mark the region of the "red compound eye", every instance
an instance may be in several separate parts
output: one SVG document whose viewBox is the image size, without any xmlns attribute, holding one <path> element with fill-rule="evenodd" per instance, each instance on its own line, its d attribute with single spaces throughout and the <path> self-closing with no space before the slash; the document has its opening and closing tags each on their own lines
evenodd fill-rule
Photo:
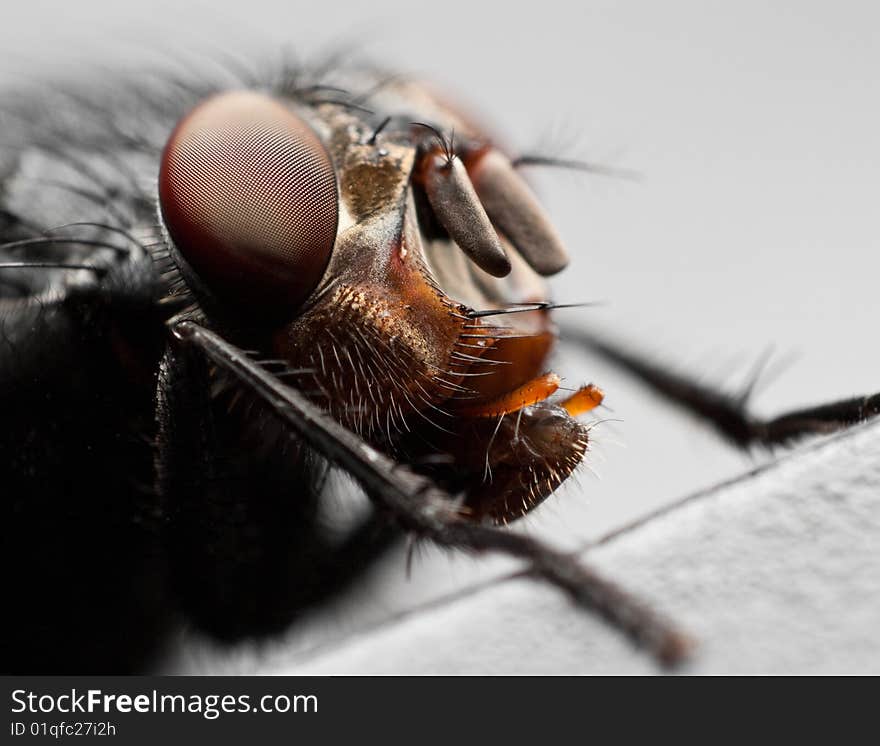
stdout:
<svg viewBox="0 0 880 746">
<path fill-rule="evenodd" d="M 336 235 L 338 218 L 337 179 L 328 153 L 308 124 L 268 95 L 239 91 L 218 95 L 203 102 L 181 120 L 170 137 L 162 157 L 159 178 L 159 202 L 166 226 L 179 251 L 207 286 L 220 297 L 249 304 L 255 313 L 293 312 L 317 286 L 329 260 Z"/>
</svg>

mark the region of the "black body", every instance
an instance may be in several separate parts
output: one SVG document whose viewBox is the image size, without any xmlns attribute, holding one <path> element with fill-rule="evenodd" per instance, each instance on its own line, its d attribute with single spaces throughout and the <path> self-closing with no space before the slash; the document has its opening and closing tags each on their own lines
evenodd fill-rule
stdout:
<svg viewBox="0 0 880 746">
<path fill-rule="evenodd" d="M 89 286 L 51 302 L 19 301 L 2 311 L 3 336 L 0 342 L 0 413 L 0 450 L 3 466 L 5 571 L 7 577 L 3 668 L 15 672 L 125 671 L 141 666 L 167 620 L 162 601 L 166 590 L 165 557 L 160 540 L 163 515 L 152 487 L 153 455 L 150 442 L 154 427 L 152 376 L 141 378 L 126 368 L 115 341 L 138 338 L 145 344 L 136 352 L 157 358 L 156 324 L 142 323 L 143 307 L 126 318 L 110 297 Z M 121 300 L 136 295 L 135 288 L 121 279 L 115 297 Z"/>
</svg>

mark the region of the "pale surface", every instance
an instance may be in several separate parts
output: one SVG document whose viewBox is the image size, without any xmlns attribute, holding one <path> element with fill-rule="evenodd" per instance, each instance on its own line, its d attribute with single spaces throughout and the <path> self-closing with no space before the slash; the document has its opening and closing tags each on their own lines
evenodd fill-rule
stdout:
<svg viewBox="0 0 880 746">
<path fill-rule="evenodd" d="M 879 422 L 836 437 L 771 466 L 690 499 L 608 539 L 583 554 L 585 559 L 655 604 L 688 629 L 700 641 L 691 664 L 680 670 L 689 673 L 880 673 L 880 460 L 880 426 Z M 302 635 L 292 634 L 295 643 L 266 646 L 258 656 L 247 651 L 220 667 L 242 673 L 326 674 L 627 673 L 657 673 L 656 665 L 601 622 L 585 616 L 556 591 L 526 579 L 495 582 L 469 593 L 455 595 L 380 624 L 300 652 Z M 358 602 L 334 608 L 327 618 L 358 612 Z M 209 656 L 200 660 L 211 668 L 218 662 Z M 190 658 L 191 670 L 205 670 Z"/>
</svg>

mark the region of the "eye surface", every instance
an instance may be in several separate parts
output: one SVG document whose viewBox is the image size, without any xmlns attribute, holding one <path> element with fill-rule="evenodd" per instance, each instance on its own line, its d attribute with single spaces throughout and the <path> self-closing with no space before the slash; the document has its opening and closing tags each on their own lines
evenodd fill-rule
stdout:
<svg viewBox="0 0 880 746">
<path fill-rule="evenodd" d="M 221 298 L 250 304 L 255 312 L 295 310 L 317 286 L 329 260 L 336 235 L 338 220 L 337 178 L 326 149 L 308 125 L 278 101 L 256 92 L 237 91 L 221 94 L 204 101 L 181 120 L 173 132 L 162 155 L 159 179 L 159 204 L 167 228 L 181 254 L 209 288 Z"/>
</svg>

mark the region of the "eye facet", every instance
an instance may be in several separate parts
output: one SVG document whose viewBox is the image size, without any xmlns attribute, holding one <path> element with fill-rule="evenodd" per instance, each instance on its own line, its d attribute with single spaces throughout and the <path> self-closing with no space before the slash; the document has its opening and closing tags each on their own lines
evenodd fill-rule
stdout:
<svg viewBox="0 0 880 746">
<path fill-rule="evenodd" d="M 256 313 L 296 310 L 319 283 L 331 255 L 338 224 L 337 178 L 327 151 L 307 124 L 276 100 L 260 93 L 237 91 L 214 96 L 196 107 L 178 123 L 163 152 L 159 177 L 159 202 L 165 224 L 179 251 L 213 293 L 222 298 L 250 304 Z"/>
</svg>

